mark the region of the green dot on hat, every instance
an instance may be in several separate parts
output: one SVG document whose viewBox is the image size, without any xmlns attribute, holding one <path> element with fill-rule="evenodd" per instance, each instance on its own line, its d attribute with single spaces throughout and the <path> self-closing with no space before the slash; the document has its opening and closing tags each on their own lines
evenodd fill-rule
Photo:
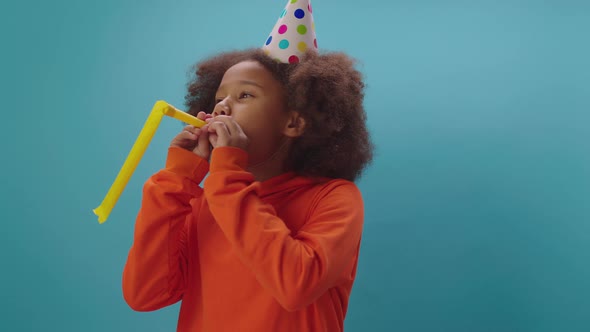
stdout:
<svg viewBox="0 0 590 332">
<path fill-rule="evenodd" d="M 279 42 L 279 47 L 282 49 L 287 49 L 289 46 L 289 41 L 286 39 L 284 39 Z"/>
<path fill-rule="evenodd" d="M 303 35 L 307 33 L 307 28 L 306 26 L 302 24 L 297 27 L 297 30 L 299 34 Z"/>
</svg>

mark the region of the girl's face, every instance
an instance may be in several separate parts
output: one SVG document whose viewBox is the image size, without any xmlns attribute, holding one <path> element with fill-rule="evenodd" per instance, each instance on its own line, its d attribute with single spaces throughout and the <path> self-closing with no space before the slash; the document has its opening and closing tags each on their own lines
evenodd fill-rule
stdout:
<svg viewBox="0 0 590 332">
<path fill-rule="evenodd" d="M 220 115 L 227 115 L 232 117 L 240 126 L 249 139 L 248 151 L 250 165 L 261 163 L 267 159 L 279 149 L 284 138 L 283 133 L 288 120 L 288 113 L 286 109 L 286 98 L 283 86 L 264 66 L 255 61 L 243 61 L 226 70 L 216 94 L 216 105 L 213 111 L 213 116 Z"/>
</svg>

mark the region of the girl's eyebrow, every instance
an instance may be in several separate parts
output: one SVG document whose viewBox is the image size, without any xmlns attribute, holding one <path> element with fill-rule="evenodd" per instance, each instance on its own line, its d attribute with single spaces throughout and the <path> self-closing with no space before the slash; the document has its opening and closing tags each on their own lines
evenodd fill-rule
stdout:
<svg viewBox="0 0 590 332">
<path fill-rule="evenodd" d="M 250 85 L 255 86 L 259 88 L 263 89 L 264 87 L 258 83 L 254 81 L 248 80 L 239 80 L 238 83 L 242 85 Z M 225 86 L 225 84 L 219 86 L 217 92 L 222 91 Z"/>
<path fill-rule="evenodd" d="M 256 82 L 248 80 L 240 80 L 239 83 L 247 85 L 252 85 L 256 86 L 260 88 L 262 88 L 264 87 Z"/>
</svg>

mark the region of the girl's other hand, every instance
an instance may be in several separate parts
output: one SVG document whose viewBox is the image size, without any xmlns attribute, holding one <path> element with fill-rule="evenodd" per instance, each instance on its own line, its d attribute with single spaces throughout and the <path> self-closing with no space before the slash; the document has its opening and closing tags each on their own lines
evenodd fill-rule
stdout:
<svg viewBox="0 0 590 332">
<path fill-rule="evenodd" d="M 230 146 L 239 148 L 246 150 L 248 146 L 249 140 L 248 138 L 240 126 L 231 116 L 219 115 L 213 118 L 207 119 L 207 129 L 209 133 L 209 141 L 213 147 L 213 148 L 225 146 Z"/>
<path fill-rule="evenodd" d="M 190 151 L 207 160 L 209 159 L 211 149 L 209 141 L 209 137 L 208 124 L 201 128 L 197 128 L 191 125 L 187 125 L 172 141 L 170 147 L 179 147 Z M 200 111 L 196 117 L 204 121 L 212 117 L 211 115 Z"/>
</svg>

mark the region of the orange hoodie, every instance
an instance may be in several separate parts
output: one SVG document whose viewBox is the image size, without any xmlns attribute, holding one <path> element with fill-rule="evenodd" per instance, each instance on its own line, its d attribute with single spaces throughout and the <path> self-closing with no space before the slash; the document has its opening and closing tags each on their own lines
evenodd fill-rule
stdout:
<svg viewBox="0 0 590 332">
<path fill-rule="evenodd" d="M 312 179 L 287 173 L 262 182 L 255 181 L 253 175 L 245 170 L 248 156 L 245 151 L 231 147 L 215 148 L 212 153 L 209 176 L 205 179 L 203 189 L 199 185 L 209 170 L 209 163 L 191 152 L 171 146 L 165 167 L 145 183 L 141 207 L 136 223 L 133 243 L 123 273 L 123 295 L 129 306 L 136 311 L 153 311 L 182 300 L 177 331 L 282 331 L 342 331 L 349 297 L 355 276 L 363 223 L 363 206 L 361 194 L 355 184 L 346 180 Z"/>
</svg>

